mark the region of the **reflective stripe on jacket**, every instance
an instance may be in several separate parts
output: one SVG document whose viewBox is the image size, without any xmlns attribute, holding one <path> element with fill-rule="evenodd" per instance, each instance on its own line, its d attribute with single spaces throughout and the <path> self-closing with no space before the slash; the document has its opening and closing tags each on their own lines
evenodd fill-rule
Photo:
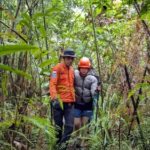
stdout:
<svg viewBox="0 0 150 150">
<path fill-rule="evenodd" d="M 64 63 L 61 63 L 57 65 L 53 68 L 52 73 L 50 80 L 50 89 L 51 101 L 53 98 L 57 98 L 60 99 L 64 102 L 73 102 L 75 101 L 74 86 L 74 71 L 73 67 L 69 67 L 69 70 Z"/>
<path fill-rule="evenodd" d="M 79 71 L 77 70 L 75 70 L 75 79 L 74 84 L 75 90 L 76 104 L 82 104 L 82 105 L 86 103 L 92 102 L 93 98 L 94 100 L 94 96 L 96 93 L 97 85 L 98 81 L 97 81 L 96 77 L 91 74 L 91 70 L 87 75 L 88 76 L 83 77 L 81 76 Z"/>
</svg>

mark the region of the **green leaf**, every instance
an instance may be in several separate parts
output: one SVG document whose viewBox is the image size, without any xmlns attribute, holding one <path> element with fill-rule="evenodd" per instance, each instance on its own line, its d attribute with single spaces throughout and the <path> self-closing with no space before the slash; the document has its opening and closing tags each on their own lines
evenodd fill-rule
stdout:
<svg viewBox="0 0 150 150">
<path fill-rule="evenodd" d="M 14 122 L 14 120 L 5 120 L 4 122 L 0 122 L 0 131 L 1 129 L 2 128 L 7 128 L 11 126 Z"/>
<path fill-rule="evenodd" d="M 142 15 L 141 14 L 140 20 L 144 20 L 146 18 L 147 14 L 146 13 Z"/>
<path fill-rule="evenodd" d="M 39 58 L 44 56 L 48 54 L 50 52 L 47 50 L 43 50 L 41 51 L 37 53 L 36 53 L 34 58 L 36 59 L 40 59 Z"/>
<path fill-rule="evenodd" d="M 129 98 L 135 93 L 134 90 L 131 90 L 129 94 L 128 93 L 128 98 Z"/>
<path fill-rule="evenodd" d="M 32 79 L 31 75 L 27 74 L 20 70 L 12 68 L 8 66 L 4 65 L 0 63 L 0 68 L 4 70 L 13 72 L 21 75 L 26 77 L 31 80 L 32 80 Z"/>
<path fill-rule="evenodd" d="M 97 8 L 96 11 L 96 15 L 101 14 L 99 13 L 103 10 L 101 8 Z"/>
<path fill-rule="evenodd" d="M 147 16 L 148 21 L 150 22 L 150 11 Z"/>
<path fill-rule="evenodd" d="M 143 95 L 139 95 L 140 100 L 143 101 L 147 98 Z"/>
<path fill-rule="evenodd" d="M 51 16 L 49 14 L 43 13 L 37 13 L 33 15 L 33 19 L 35 19 L 39 17 Z"/>
<path fill-rule="evenodd" d="M 63 111 L 64 107 L 63 109 L 63 103 L 61 99 L 59 99 L 60 105 Z"/>
<path fill-rule="evenodd" d="M 22 16 L 29 22 L 31 22 L 31 18 L 30 17 L 27 13 L 23 13 Z"/>
<path fill-rule="evenodd" d="M 43 37 L 46 37 L 46 32 L 43 26 L 41 25 L 39 29 L 39 30 Z"/>
<path fill-rule="evenodd" d="M 50 76 L 51 74 L 51 70 L 49 69 L 43 69 L 40 73 L 40 75 L 46 75 Z"/>
<path fill-rule="evenodd" d="M 56 29 L 56 30 L 60 30 L 59 29 L 55 23 L 51 22 L 50 21 L 50 25 Z"/>
<path fill-rule="evenodd" d="M 52 8 L 45 10 L 49 13 L 57 12 L 64 11 L 62 9 L 58 8 Z"/>
<path fill-rule="evenodd" d="M 19 23 L 19 24 L 27 27 L 30 28 L 30 27 L 29 23 L 25 20 L 21 20 Z"/>
<path fill-rule="evenodd" d="M 52 58 L 51 60 L 47 60 L 37 66 L 40 68 L 42 68 L 52 63 L 53 63 L 54 60 Z"/>
<path fill-rule="evenodd" d="M 34 46 L 28 45 L 9 45 L 5 46 L 0 46 L 0 56 L 9 54 L 17 52 L 21 52 L 28 51 L 33 49 L 37 49 L 39 48 Z"/>
<path fill-rule="evenodd" d="M 119 128 L 120 122 L 121 121 L 116 121 L 115 125 L 116 124 Z"/>
<path fill-rule="evenodd" d="M 51 137 L 53 138 L 51 139 L 55 141 L 56 139 L 55 138 L 55 134 L 56 132 L 53 127 L 50 123 L 46 118 L 42 118 L 34 116 L 29 116 L 31 117 L 27 116 L 24 116 L 24 120 L 31 122 L 36 126 L 41 129 L 42 129 L 43 133 L 44 132 Z"/>
</svg>

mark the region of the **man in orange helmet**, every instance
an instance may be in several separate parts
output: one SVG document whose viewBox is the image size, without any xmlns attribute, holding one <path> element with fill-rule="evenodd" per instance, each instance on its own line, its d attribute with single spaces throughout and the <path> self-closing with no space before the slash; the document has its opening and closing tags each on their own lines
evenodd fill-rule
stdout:
<svg viewBox="0 0 150 150">
<path fill-rule="evenodd" d="M 91 71 L 91 67 L 90 60 L 86 57 L 84 57 L 80 59 L 78 66 L 78 70 L 75 71 L 75 82 L 74 80 L 75 96 L 76 100 L 75 105 L 74 115 L 75 119 L 74 120 L 75 130 L 79 130 L 81 126 L 83 126 L 93 114 L 93 106 L 92 104 L 94 99 L 94 95 L 96 94 L 97 85 L 98 81 L 95 76 L 94 77 Z M 82 140 L 80 148 L 84 147 L 84 140 Z M 78 136 L 80 136 L 79 133 L 78 131 Z M 84 137 L 86 133 L 85 131 L 84 135 Z"/>
<path fill-rule="evenodd" d="M 52 102 L 55 125 L 59 127 L 58 134 L 56 135 L 57 139 L 58 139 L 57 144 L 59 144 L 59 150 L 66 150 L 67 146 L 67 141 L 68 141 L 73 130 L 74 120 L 74 104 L 75 100 L 74 87 L 74 70 L 72 66 L 73 61 L 76 56 L 74 51 L 69 49 L 65 51 L 63 56 L 64 62 L 60 63 L 53 68 L 51 77 L 50 82 L 50 93 Z M 63 122 L 63 116 L 65 120 L 64 132 L 63 136 L 62 134 Z M 62 109 L 60 102 L 61 101 L 62 101 L 63 107 Z"/>
</svg>

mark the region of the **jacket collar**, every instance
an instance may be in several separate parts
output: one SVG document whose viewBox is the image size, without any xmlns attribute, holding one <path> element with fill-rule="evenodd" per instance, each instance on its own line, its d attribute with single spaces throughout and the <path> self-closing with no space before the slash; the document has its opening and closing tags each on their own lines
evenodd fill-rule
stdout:
<svg viewBox="0 0 150 150">
<path fill-rule="evenodd" d="M 68 69 L 64 62 L 62 62 L 62 66 L 67 69 Z M 70 71 L 70 66 L 69 69 Z"/>
</svg>

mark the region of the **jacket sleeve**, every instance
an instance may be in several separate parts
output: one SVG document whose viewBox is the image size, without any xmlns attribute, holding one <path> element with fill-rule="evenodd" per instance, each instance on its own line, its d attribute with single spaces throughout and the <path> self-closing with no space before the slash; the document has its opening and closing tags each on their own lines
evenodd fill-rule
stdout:
<svg viewBox="0 0 150 150">
<path fill-rule="evenodd" d="M 60 73 L 60 68 L 57 66 L 55 66 L 52 70 L 52 75 L 51 73 L 49 88 L 50 89 L 51 101 L 53 98 L 57 98 L 57 93 L 56 89 L 59 75 L 60 74 L 59 71 Z"/>
<path fill-rule="evenodd" d="M 91 87 L 91 94 L 93 99 L 95 98 L 93 97 L 97 94 L 96 89 L 97 91 L 97 86 L 98 82 L 96 78 L 96 77 L 93 76 L 93 80 L 91 81 L 93 81 Z"/>
</svg>

